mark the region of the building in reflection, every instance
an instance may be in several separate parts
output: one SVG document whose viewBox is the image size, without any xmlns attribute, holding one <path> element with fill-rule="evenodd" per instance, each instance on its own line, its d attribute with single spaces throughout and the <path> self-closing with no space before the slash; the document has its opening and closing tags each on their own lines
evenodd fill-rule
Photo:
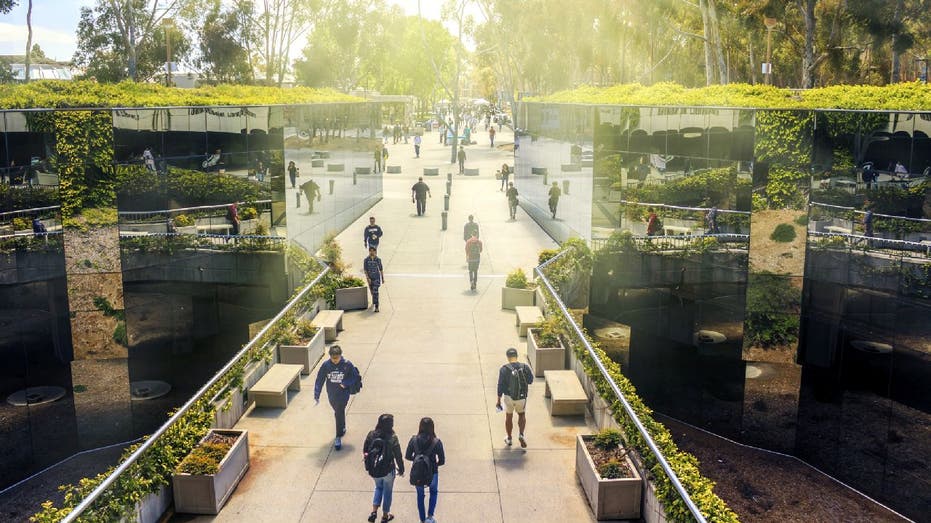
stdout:
<svg viewBox="0 0 931 523">
<path fill-rule="evenodd" d="M 292 242 L 314 253 L 328 234 L 340 231 L 382 198 L 382 179 L 371 170 L 381 114 L 377 104 L 335 103 L 295 106 L 195 107 L 0 111 L 0 457 L 0 489 L 79 451 L 130 440 L 152 431 L 165 420 L 168 410 L 182 404 L 250 339 L 250 327 L 277 314 L 292 291 L 296 277 L 287 265 L 287 245 Z M 313 179 L 321 190 L 312 215 L 296 205 L 297 186 Z M 295 163 L 293 188 L 287 166 Z"/>
<path fill-rule="evenodd" d="M 931 115 L 915 112 L 769 110 L 704 107 L 648 107 L 526 103 L 517 117 L 521 146 L 514 163 L 522 207 L 558 241 L 575 236 L 591 241 L 595 256 L 586 326 L 633 382 L 648 405 L 658 411 L 744 443 L 793 454 L 913 518 L 923 517 L 931 508 L 931 405 L 927 389 L 931 379 L 931 172 Z M 547 192 L 554 182 L 563 190 L 556 219 L 550 215 Z"/>
</svg>

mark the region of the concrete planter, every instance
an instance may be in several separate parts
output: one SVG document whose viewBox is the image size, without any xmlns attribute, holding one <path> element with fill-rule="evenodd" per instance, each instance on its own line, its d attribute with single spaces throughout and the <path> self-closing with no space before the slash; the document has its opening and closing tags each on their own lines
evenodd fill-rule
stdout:
<svg viewBox="0 0 931 523">
<path fill-rule="evenodd" d="M 368 290 L 366 286 L 360 287 L 353 287 L 338 289 L 335 290 L 335 309 L 347 310 L 364 309 L 368 309 Z"/>
<path fill-rule="evenodd" d="M 242 388 L 237 387 L 231 391 L 229 395 L 215 402 L 214 416 L 215 420 L 213 426 L 220 429 L 232 429 L 244 413 L 247 407 L 246 398 Z"/>
<path fill-rule="evenodd" d="M 175 508 L 176 513 L 217 514 L 228 499 L 249 467 L 248 431 L 242 430 L 214 430 L 209 431 L 205 439 L 213 433 L 238 436 L 237 440 L 224 458 L 220 461 L 218 473 L 209 475 L 198 475 L 175 473 L 172 480 Z"/>
<path fill-rule="evenodd" d="M 576 452 L 576 472 L 588 499 L 593 512 L 597 520 L 616 520 L 639 519 L 641 515 L 642 492 L 643 488 L 642 479 L 637 469 L 629 457 L 625 456 L 625 460 L 629 467 L 634 477 L 615 479 L 601 479 L 593 461 L 584 443 L 594 437 L 590 435 L 578 435 L 577 439 Z"/>
<path fill-rule="evenodd" d="M 120 523 L 128 523 L 132 522 L 145 523 L 156 523 L 162 520 L 162 516 L 166 513 L 172 502 L 172 492 L 169 485 L 162 485 L 157 492 L 148 494 L 136 503 L 132 513 L 120 519 Z"/>
<path fill-rule="evenodd" d="M 250 235 L 254 234 L 260 221 L 256 218 L 253 219 L 241 220 L 240 223 L 240 235 Z"/>
<path fill-rule="evenodd" d="M 191 225 L 189 226 L 175 226 L 175 234 L 196 235 L 197 233 L 197 225 Z"/>
<path fill-rule="evenodd" d="M 565 348 L 560 341 L 558 347 L 539 347 L 537 341 L 537 333 L 540 329 L 529 329 L 527 337 L 527 354 L 529 363 L 534 373 L 534 377 L 544 377 L 544 370 L 563 370 L 565 361 Z"/>
<path fill-rule="evenodd" d="M 275 362 L 267 362 L 263 361 L 251 362 L 247 364 L 244 370 L 243 385 L 243 389 L 246 390 L 250 389 L 267 371 Z"/>
<path fill-rule="evenodd" d="M 324 328 L 317 328 L 317 331 L 308 343 L 301 345 L 279 345 L 278 349 L 279 355 L 279 362 L 286 364 L 299 364 L 303 365 L 302 374 L 307 375 L 319 359 L 323 356 L 325 347 L 324 334 Z"/>
<path fill-rule="evenodd" d="M 533 289 L 521 289 L 505 287 L 502 287 L 502 309 L 515 310 L 515 306 L 534 306 L 535 292 Z"/>
</svg>

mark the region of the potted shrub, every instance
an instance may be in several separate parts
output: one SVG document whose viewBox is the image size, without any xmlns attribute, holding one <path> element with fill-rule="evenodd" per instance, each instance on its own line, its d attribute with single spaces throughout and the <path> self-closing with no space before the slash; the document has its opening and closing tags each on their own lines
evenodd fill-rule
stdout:
<svg viewBox="0 0 931 523">
<path fill-rule="evenodd" d="M 253 207 L 244 207 L 239 211 L 240 223 L 240 235 L 251 235 L 255 233 L 255 231 L 259 224 L 258 218 L 259 214 L 257 210 Z"/>
<path fill-rule="evenodd" d="M 181 461 L 174 472 L 172 481 L 175 509 L 179 513 L 217 514 L 230 496 L 249 466 L 248 432 L 244 430 L 214 430 L 209 431 L 188 456 Z"/>
<path fill-rule="evenodd" d="M 536 377 L 544 377 L 544 370 L 564 370 L 565 356 L 565 348 L 560 339 L 560 328 L 559 321 L 555 315 L 550 315 L 542 321 L 539 328 L 532 328 L 528 330 L 527 341 L 527 354 L 529 363 L 533 370 Z"/>
<path fill-rule="evenodd" d="M 622 446 L 622 434 L 616 429 L 606 429 L 595 435 L 581 435 L 577 436 L 576 457 L 576 471 L 597 520 L 639 519 L 641 515 L 642 481 L 641 477 L 628 455 L 629 451 Z"/>
<path fill-rule="evenodd" d="M 336 287 L 334 290 L 334 297 L 333 308 L 338 309 L 347 310 L 364 309 L 368 308 L 368 290 L 365 282 L 360 278 L 352 276 L 340 276 L 336 281 Z"/>
<path fill-rule="evenodd" d="M 518 268 L 508 274 L 506 280 L 505 285 L 502 289 L 502 309 L 514 310 L 516 306 L 530 306 L 534 305 L 535 299 L 534 300 L 535 292 L 533 286 L 522 269 Z"/>
<path fill-rule="evenodd" d="M 290 328 L 281 332 L 277 338 L 280 363 L 291 364 L 303 364 L 302 374 L 307 375 L 319 359 L 323 356 L 325 346 L 324 331 L 313 325 L 311 321 L 305 318 L 301 318 Z"/>
<path fill-rule="evenodd" d="M 172 228 L 173 232 L 179 234 L 190 234 L 192 235 L 197 234 L 196 220 L 188 214 L 179 214 L 171 218 Z"/>
</svg>

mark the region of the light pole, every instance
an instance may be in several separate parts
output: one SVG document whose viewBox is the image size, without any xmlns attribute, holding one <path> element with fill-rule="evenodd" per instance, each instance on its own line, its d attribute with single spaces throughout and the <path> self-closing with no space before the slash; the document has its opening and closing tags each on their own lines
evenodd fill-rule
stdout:
<svg viewBox="0 0 931 523">
<path fill-rule="evenodd" d="M 772 73 L 771 50 L 771 37 L 772 29 L 778 24 L 778 20 L 776 18 L 766 17 L 764 19 L 764 24 L 767 30 L 767 38 L 766 61 L 763 66 L 763 70 L 762 71 L 764 75 L 766 85 L 772 85 Z"/>
<path fill-rule="evenodd" d="M 165 33 L 166 43 L 166 87 L 170 87 L 172 83 L 171 58 L 170 30 L 173 26 L 173 22 L 171 18 L 166 18 L 163 22 L 163 29 Z"/>
</svg>

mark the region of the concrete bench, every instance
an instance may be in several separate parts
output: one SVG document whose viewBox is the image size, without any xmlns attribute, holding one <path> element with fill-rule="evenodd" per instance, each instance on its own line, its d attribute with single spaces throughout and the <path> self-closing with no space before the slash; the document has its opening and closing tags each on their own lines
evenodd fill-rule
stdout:
<svg viewBox="0 0 931 523">
<path fill-rule="evenodd" d="M 387 173 L 390 174 L 398 174 L 402 173 L 401 166 L 394 165 L 390 165 L 388 166 L 387 167 Z"/>
<path fill-rule="evenodd" d="M 322 159 L 312 159 L 311 162 L 311 167 L 314 168 L 320 168 L 324 167 L 325 163 L 326 162 Z"/>
<path fill-rule="evenodd" d="M 478 176 L 479 174 L 479 169 L 477 168 L 465 168 L 464 171 L 464 175 L 467 176 Z"/>
<path fill-rule="evenodd" d="M 336 339 L 338 331 L 343 330 L 342 325 L 343 310 L 320 310 L 313 319 L 312 324 L 325 330 L 325 341 L 330 342 Z"/>
<path fill-rule="evenodd" d="M 528 328 L 534 328 L 538 327 L 544 318 L 542 310 L 536 306 L 515 306 L 516 316 L 516 324 L 519 330 L 519 336 L 526 336 Z"/>
<path fill-rule="evenodd" d="M 251 387 L 248 393 L 250 400 L 254 400 L 257 407 L 262 406 L 286 408 L 288 403 L 287 390 L 299 391 L 301 387 L 300 378 L 304 365 L 294 364 L 275 364 Z"/>
<path fill-rule="evenodd" d="M 546 384 L 544 396 L 551 399 L 549 403 L 550 412 L 552 416 L 573 415 L 585 415 L 588 398 L 574 370 L 544 370 L 544 377 Z"/>
<path fill-rule="evenodd" d="M 355 167 L 354 172 L 354 174 L 361 175 L 368 175 L 372 174 L 372 168 L 368 167 Z"/>
<path fill-rule="evenodd" d="M 423 175 L 426 176 L 439 176 L 439 168 L 424 168 L 423 171 Z"/>
<path fill-rule="evenodd" d="M 209 225 L 197 225 L 197 234 L 213 234 L 230 235 L 232 230 L 232 224 L 213 224 Z"/>
<path fill-rule="evenodd" d="M 666 225 L 663 227 L 665 235 L 691 235 L 691 228 L 687 227 L 670 225 Z"/>
<path fill-rule="evenodd" d="M 830 225 L 824 228 L 827 232 L 839 234 L 852 234 L 853 231 L 849 228 L 840 226 Z"/>
<path fill-rule="evenodd" d="M 581 170 L 581 165 L 579 164 L 561 164 L 561 171 L 564 172 L 580 172 Z"/>
<path fill-rule="evenodd" d="M 345 164 L 327 164 L 327 172 L 344 172 L 345 170 Z"/>
<path fill-rule="evenodd" d="M 548 173 L 548 169 L 545 167 L 531 167 L 531 174 L 534 175 L 545 175 Z"/>
</svg>

